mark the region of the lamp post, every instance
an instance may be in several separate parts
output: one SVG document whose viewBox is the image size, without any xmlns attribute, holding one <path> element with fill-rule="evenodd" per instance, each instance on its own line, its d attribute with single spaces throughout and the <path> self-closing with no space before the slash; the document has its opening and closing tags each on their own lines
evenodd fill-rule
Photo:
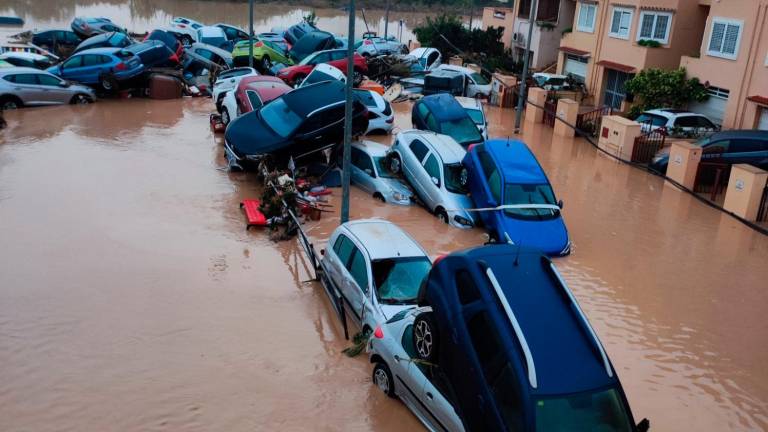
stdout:
<svg viewBox="0 0 768 432">
<path fill-rule="evenodd" d="M 342 178 L 342 201 L 340 221 L 343 224 L 349 220 L 349 210 L 351 147 L 352 136 L 353 94 L 354 68 L 353 58 L 354 50 L 355 26 L 355 4 L 354 0 L 350 0 L 349 5 L 347 57 L 347 75 L 345 97 L 346 97 L 345 106 L 344 136 L 343 147 Z"/>
<path fill-rule="evenodd" d="M 524 104 L 527 98 L 527 78 L 529 66 L 531 40 L 532 36 L 533 27 L 535 24 L 535 19 L 537 7 L 537 0 L 532 0 L 529 15 L 529 26 L 526 44 L 519 97 L 515 115 L 515 123 L 514 132 L 519 133 L 520 126 Z"/>
</svg>

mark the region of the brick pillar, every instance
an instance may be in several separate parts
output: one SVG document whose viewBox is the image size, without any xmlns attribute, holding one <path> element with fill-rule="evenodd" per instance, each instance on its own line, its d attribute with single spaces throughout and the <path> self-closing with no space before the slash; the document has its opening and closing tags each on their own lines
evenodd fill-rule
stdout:
<svg viewBox="0 0 768 432">
<path fill-rule="evenodd" d="M 759 206 L 768 178 L 768 172 L 751 165 L 745 164 L 737 164 L 732 166 L 724 203 L 724 209 L 732 212 L 749 221 L 755 221 L 757 216 Z"/>
<path fill-rule="evenodd" d="M 688 189 L 693 190 L 700 160 L 701 160 L 702 151 L 701 147 L 686 141 L 672 141 L 671 146 L 666 175 L 671 179 L 682 185 Z"/>
<path fill-rule="evenodd" d="M 553 131 L 554 135 L 566 137 L 573 137 L 575 132 L 572 126 L 575 126 L 579 110 L 579 103 L 571 99 L 559 99 L 556 110 L 556 119 Z"/>
<path fill-rule="evenodd" d="M 528 91 L 528 101 L 531 102 L 526 105 L 525 120 L 532 123 L 542 123 L 544 112 L 543 106 L 545 105 L 547 97 L 547 91 L 541 88 L 530 88 Z"/>
</svg>

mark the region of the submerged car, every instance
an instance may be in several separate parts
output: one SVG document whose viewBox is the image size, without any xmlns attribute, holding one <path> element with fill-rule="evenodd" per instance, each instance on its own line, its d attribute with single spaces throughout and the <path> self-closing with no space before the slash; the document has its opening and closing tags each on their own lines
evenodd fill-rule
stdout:
<svg viewBox="0 0 768 432">
<path fill-rule="evenodd" d="M 299 64 L 281 69 L 277 76 L 290 85 L 299 85 L 308 76 L 317 65 L 326 64 L 339 69 L 342 73 L 346 73 L 348 64 L 347 51 L 343 49 L 333 49 L 313 53 L 304 58 Z M 366 61 L 362 56 L 355 54 L 353 58 L 355 81 L 357 83 L 362 81 L 363 75 L 367 73 L 368 69 Z"/>
<path fill-rule="evenodd" d="M 317 27 L 305 21 L 303 21 L 288 28 L 283 34 L 285 41 L 289 44 L 289 48 L 294 45 L 302 38 L 307 34 L 312 32 L 317 31 Z"/>
<path fill-rule="evenodd" d="M 376 133 L 382 133 L 387 134 L 391 132 L 394 126 L 394 114 L 390 103 L 386 100 L 377 92 L 373 90 L 355 89 L 355 92 L 367 108 L 369 112 L 369 125 L 365 135 Z"/>
<path fill-rule="evenodd" d="M 51 52 L 60 57 L 68 57 L 82 40 L 77 34 L 69 30 L 57 29 L 46 29 L 48 30 L 37 31 L 32 33 L 32 42 L 33 44 Z"/>
<path fill-rule="evenodd" d="M 416 129 L 426 130 L 450 136 L 466 149 L 472 144 L 483 142 L 483 137 L 475 123 L 459 102 L 451 94 L 436 94 L 434 95 L 426 96 L 414 104 L 412 111 L 412 123 Z"/>
<path fill-rule="evenodd" d="M 330 33 L 322 31 L 314 31 L 305 35 L 294 44 L 288 53 L 294 62 L 300 62 L 310 55 L 318 51 L 334 49 L 340 47 L 335 36 Z"/>
<path fill-rule="evenodd" d="M 442 63 L 442 58 L 441 53 L 437 49 L 429 47 L 420 47 L 411 51 L 407 56 L 413 63 L 411 67 L 411 70 L 416 73 L 425 73 L 437 69 Z"/>
<path fill-rule="evenodd" d="M 364 332 L 372 332 L 378 323 L 384 322 L 405 309 L 412 308 L 416 305 L 418 292 L 431 267 L 431 262 L 425 250 L 409 235 L 396 225 L 388 221 L 376 219 L 349 221 L 338 227 L 331 236 L 321 262 L 321 266 L 330 283 L 336 286 L 344 298 L 354 320 Z"/>
<path fill-rule="evenodd" d="M 561 213 L 563 202 L 557 200 L 548 178 L 530 149 L 522 141 L 516 140 L 495 139 L 471 147 L 463 161 L 468 173 L 469 190 L 477 208 L 496 209 L 478 212 L 492 239 L 501 242 L 512 242 L 519 245 L 534 247 L 551 256 L 562 256 L 570 253 L 571 245 L 567 229 Z"/>
<path fill-rule="evenodd" d="M 653 131 L 659 131 L 663 134 L 681 138 L 695 137 L 719 131 L 720 127 L 715 124 L 704 115 L 683 110 L 673 109 L 656 109 L 645 111 L 638 116 L 635 121 L 641 124 L 641 131 L 645 133 Z"/>
<path fill-rule="evenodd" d="M 254 39 L 253 50 L 253 56 L 254 66 L 257 66 L 262 73 L 268 73 L 275 64 L 293 65 L 293 62 L 286 53 L 282 45 L 269 39 L 259 38 Z M 235 65 L 244 66 L 249 64 L 250 41 L 246 40 L 236 43 L 232 53 L 233 58 Z"/>
<path fill-rule="evenodd" d="M 212 98 L 215 102 L 217 112 L 221 113 L 221 105 L 224 98 L 228 92 L 236 88 L 241 79 L 251 76 L 258 76 L 259 74 L 255 69 L 248 67 L 238 67 L 221 72 L 217 77 L 212 87 Z"/>
<path fill-rule="evenodd" d="M 21 67 L 28 67 L 38 69 L 46 69 L 51 66 L 51 60 L 47 57 L 42 55 L 29 52 L 23 52 L 9 51 L 4 53 L 0 54 L 0 60 L 4 60 L 14 66 Z"/>
<path fill-rule="evenodd" d="M 91 88 L 70 83 L 52 74 L 38 69 L 22 67 L 0 68 L 0 110 L 7 110 L 21 108 L 27 106 L 35 106 L 61 104 L 86 104 L 96 101 L 96 95 Z"/>
<path fill-rule="evenodd" d="M 386 154 L 388 150 L 387 146 L 370 141 L 361 141 L 352 143 L 351 150 L 351 181 L 369 194 L 383 202 L 409 206 L 413 201 L 413 195 L 409 188 L 386 168 Z"/>
<path fill-rule="evenodd" d="M 269 155 L 278 160 L 305 155 L 336 144 L 343 138 L 344 130 L 343 124 L 345 116 L 345 85 L 338 81 L 326 81 L 293 90 L 267 104 L 262 108 L 237 118 L 227 127 L 225 135 L 225 151 L 231 167 L 242 168 L 246 165 L 257 165 L 265 155 Z M 368 125 L 367 110 L 356 98 L 353 104 L 353 135 L 360 135 L 366 130 Z"/>
<path fill-rule="evenodd" d="M 238 84 L 235 90 L 227 92 L 222 102 L 221 113 L 222 124 L 228 125 L 234 119 L 250 112 L 258 109 L 275 99 L 289 92 L 293 89 L 278 78 L 270 76 L 260 76 L 248 76 L 241 79 Z"/>
<path fill-rule="evenodd" d="M 121 48 L 96 48 L 83 51 L 75 54 L 61 64 L 49 68 L 48 72 L 65 79 L 89 85 L 99 85 L 104 91 L 111 92 L 117 90 L 120 83 L 131 79 L 143 73 L 145 69 L 138 56 Z"/>
<path fill-rule="evenodd" d="M 489 80 L 480 73 L 469 68 L 455 65 L 441 64 L 436 70 L 454 72 L 459 74 L 463 77 L 464 83 L 464 96 L 472 98 L 483 97 L 488 97 L 491 92 L 491 84 Z"/>
<path fill-rule="evenodd" d="M 119 48 L 123 48 L 132 44 L 133 42 L 129 36 L 120 32 L 109 32 L 90 37 L 79 44 L 73 52 L 79 52 L 87 49 L 107 47 Z"/>
<path fill-rule="evenodd" d="M 702 148 L 701 161 L 725 164 L 729 165 L 743 163 L 753 165 L 764 170 L 768 170 L 768 131 L 760 130 L 727 130 L 700 138 L 695 144 Z M 666 173 L 668 167 L 670 147 L 666 147 L 659 152 L 653 159 L 649 166 L 651 170 L 661 173 Z"/>
<path fill-rule="evenodd" d="M 180 65 L 180 59 L 169 47 L 162 42 L 157 40 L 146 40 L 146 41 L 130 45 L 123 50 L 133 53 L 139 57 L 145 68 L 162 67 L 174 67 Z"/>
<path fill-rule="evenodd" d="M 149 33 L 144 40 L 157 40 L 165 44 L 170 50 L 176 54 L 179 59 L 183 59 L 182 58 L 184 51 L 184 47 L 182 43 L 172 34 L 164 30 L 156 29 Z"/>
<path fill-rule="evenodd" d="M 475 225 L 474 216 L 467 209 L 473 208 L 467 189 L 467 173 L 461 162 L 467 152 L 449 136 L 414 130 L 399 133 L 389 151 L 387 163 L 392 173 L 402 173 L 429 210 L 443 222 L 459 228 L 469 228 Z"/>
<path fill-rule="evenodd" d="M 202 43 L 216 47 L 227 51 L 231 51 L 234 45 L 233 41 L 228 40 L 227 36 L 222 28 L 215 26 L 204 26 L 197 29 L 197 35 L 196 40 L 198 43 Z"/>
<path fill-rule="evenodd" d="M 357 53 L 365 57 L 380 55 L 402 54 L 408 52 L 407 46 L 398 41 L 393 35 L 386 38 L 377 36 L 370 35 L 363 38 L 355 43 L 354 48 Z"/>
<path fill-rule="evenodd" d="M 218 23 L 213 26 L 221 28 L 224 32 L 226 36 L 227 40 L 231 42 L 232 46 L 237 42 L 243 40 L 248 40 L 250 35 L 242 29 L 238 27 L 223 23 Z"/>
<path fill-rule="evenodd" d="M 346 84 L 346 75 L 338 69 L 327 64 L 318 64 L 310 73 L 310 74 L 299 83 L 295 88 L 300 88 L 321 82 L 328 81 L 338 81 Z"/>
<path fill-rule="evenodd" d="M 104 33 L 115 32 L 127 33 L 127 30 L 116 25 L 109 18 L 99 17 L 76 17 L 71 24 L 72 30 L 82 39 L 86 39 L 92 36 Z"/>
<path fill-rule="evenodd" d="M 166 29 L 165 30 L 171 33 L 181 41 L 185 45 L 189 46 L 197 40 L 197 30 L 205 25 L 193 19 L 182 17 L 174 17 L 170 23 L 170 28 Z"/>
<path fill-rule="evenodd" d="M 456 99 L 476 125 L 484 140 L 488 140 L 488 126 L 486 117 L 482 102 L 476 98 L 460 97 L 456 97 Z"/>
<path fill-rule="evenodd" d="M 233 68 L 233 58 L 231 53 L 227 51 L 214 46 L 198 42 L 190 45 L 185 51 L 187 52 L 203 58 L 215 64 L 224 69 Z"/>
<path fill-rule="evenodd" d="M 538 250 L 509 244 L 495 244 L 455 252 L 436 261 L 419 295 L 419 309 L 412 326 L 416 361 L 428 363 L 445 389 L 443 393 L 456 409 L 465 429 L 473 431 L 515 431 L 634 432 L 648 430 L 647 420 L 636 425 L 616 370 L 575 298 L 552 262 Z"/>
</svg>

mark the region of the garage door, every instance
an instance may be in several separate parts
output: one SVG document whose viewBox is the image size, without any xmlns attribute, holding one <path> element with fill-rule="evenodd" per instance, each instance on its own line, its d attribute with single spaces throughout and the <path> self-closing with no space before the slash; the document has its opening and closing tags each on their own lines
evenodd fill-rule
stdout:
<svg viewBox="0 0 768 432">
<path fill-rule="evenodd" d="M 716 124 L 721 125 L 725 116 L 725 112 L 729 94 L 728 90 L 713 87 L 708 88 L 709 97 L 706 101 L 699 103 L 690 103 L 689 110 L 693 112 L 702 114 L 706 116 Z"/>
<path fill-rule="evenodd" d="M 768 130 L 768 107 L 762 107 L 760 110 L 761 113 L 759 119 L 757 127 L 757 129 L 762 130 Z"/>
<path fill-rule="evenodd" d="M 577 79 L 583 82 L 585 81 L 587 72 L 587 58 L 577 56 L 573 55 L 567 54 L 565 58 L 563 70 L 563 75 L 571 74 Z"/>
</svg>

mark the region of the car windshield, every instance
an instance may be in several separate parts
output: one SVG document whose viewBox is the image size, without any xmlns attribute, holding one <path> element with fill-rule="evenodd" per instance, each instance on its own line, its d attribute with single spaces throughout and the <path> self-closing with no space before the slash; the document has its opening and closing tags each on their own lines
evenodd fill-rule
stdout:
<svg viewBox="0 0 768 432">
<path fill-rule="evenodd" d="M 467 109 L 466 112 L 468 113 L 470 117 L 476 125 L 480 125 L 484 124 L 484 118 L 483 113 L 481 110 L 473 109 Z"/>
<path fill-rule="evenodd" d="M 487 78 L 485 78 L 482 74 L 478 73 L 475 72 L 470 75 L 477 85 L 486 85 L 490 84 L 490 83 Z"/>
<path fill-rule="evenodd" d="M 456 163 L 454 164 L 444 164 L 445 185 L 447 190 L 454 193 L 463 194 L 468 193 L 467 185 L 468 173 L 465 167 L 460 163 Z"/>
<path fill-rule="evenodd" d="M 466 147 L 470 144 L 482 141 L 481 135 L 474 122 L 468 117 L 461 117 L 463 118 L 441 122 L 440 127 L 440 133 L 450 136 L 460 144 Z"/>
<path fill-rule="evenodd" d="M 632 428 L 630 419 L 619 393 L 616 389 L 592 391 L 566 396 L 541 398 L 536 401 L 536 432 L 543 432 L 583 432 L 593 431 L 610 432 L 631 432 Z"/>
<path fill-rule="evenodd" d="M 635 121 L 638 123 L 645 124 L 649 123 L 653 126 L 665 126 L 667 122 L 667 119 L 661 116 L 650 114 L 644 113 L 637 117 Z"/>
<path fill-rule="evenodd" d="M 227 42 L 226 38 L 222 37 L 204 37 L 200 40 L 204 43 L 217 47 L 219 47 Z"/>
<path fill-rule="evenodd" d="M 289 136 L 300 126 L 302 119 L 285 103 L 284 99 L 279 98 L 263 107 L 260 111 L 260 116 L 274 132 L 284 138 Z"/>
<path fill-rule="evenodd" d="M 392 174 L 387 166 L 387 157 L 373 157 L 374 161 L 376 165 L 376 170 L 379 177 L 386 178 L 396 178 L 396 176 Z"/>
<path fill-rule="evenodd" d="M 527 208 L 510 208 L 504 209 L 506 214 L 518 219 L 535 220 L 542 220 L 553 219 L 559 215 L 559 209 L 550 206 L 556 206 L 554 192 L 549 184 L 506 184 L 504 194 L 504 205 L 521 205 L 532 206 Z"/>
<path fill-rule="evenodd" d="M 306 65 L 317 57 L 316 55 L 312 55 L 312 54 L 304 58 L 300 63 L 299 61 L 299 65 Z"/>
<path fill-rule="evenodd" d="M 320 82 L 329 81 L 337 81 L 335 77 L 320 71 L 314 71 L 303 81 L 302 86 L 306 86 L 312 84 Z"/>
<path fill-rule="evenodd" d="M 404 258 L 376 260 L 372 262 L 372 272 L 379 301 L 384 304 L 408 304 L 415 303 L 421 285 L 431 269 L 431 263 L 427 257 L 414 257 L 412 258 Z"/>
</svg>

